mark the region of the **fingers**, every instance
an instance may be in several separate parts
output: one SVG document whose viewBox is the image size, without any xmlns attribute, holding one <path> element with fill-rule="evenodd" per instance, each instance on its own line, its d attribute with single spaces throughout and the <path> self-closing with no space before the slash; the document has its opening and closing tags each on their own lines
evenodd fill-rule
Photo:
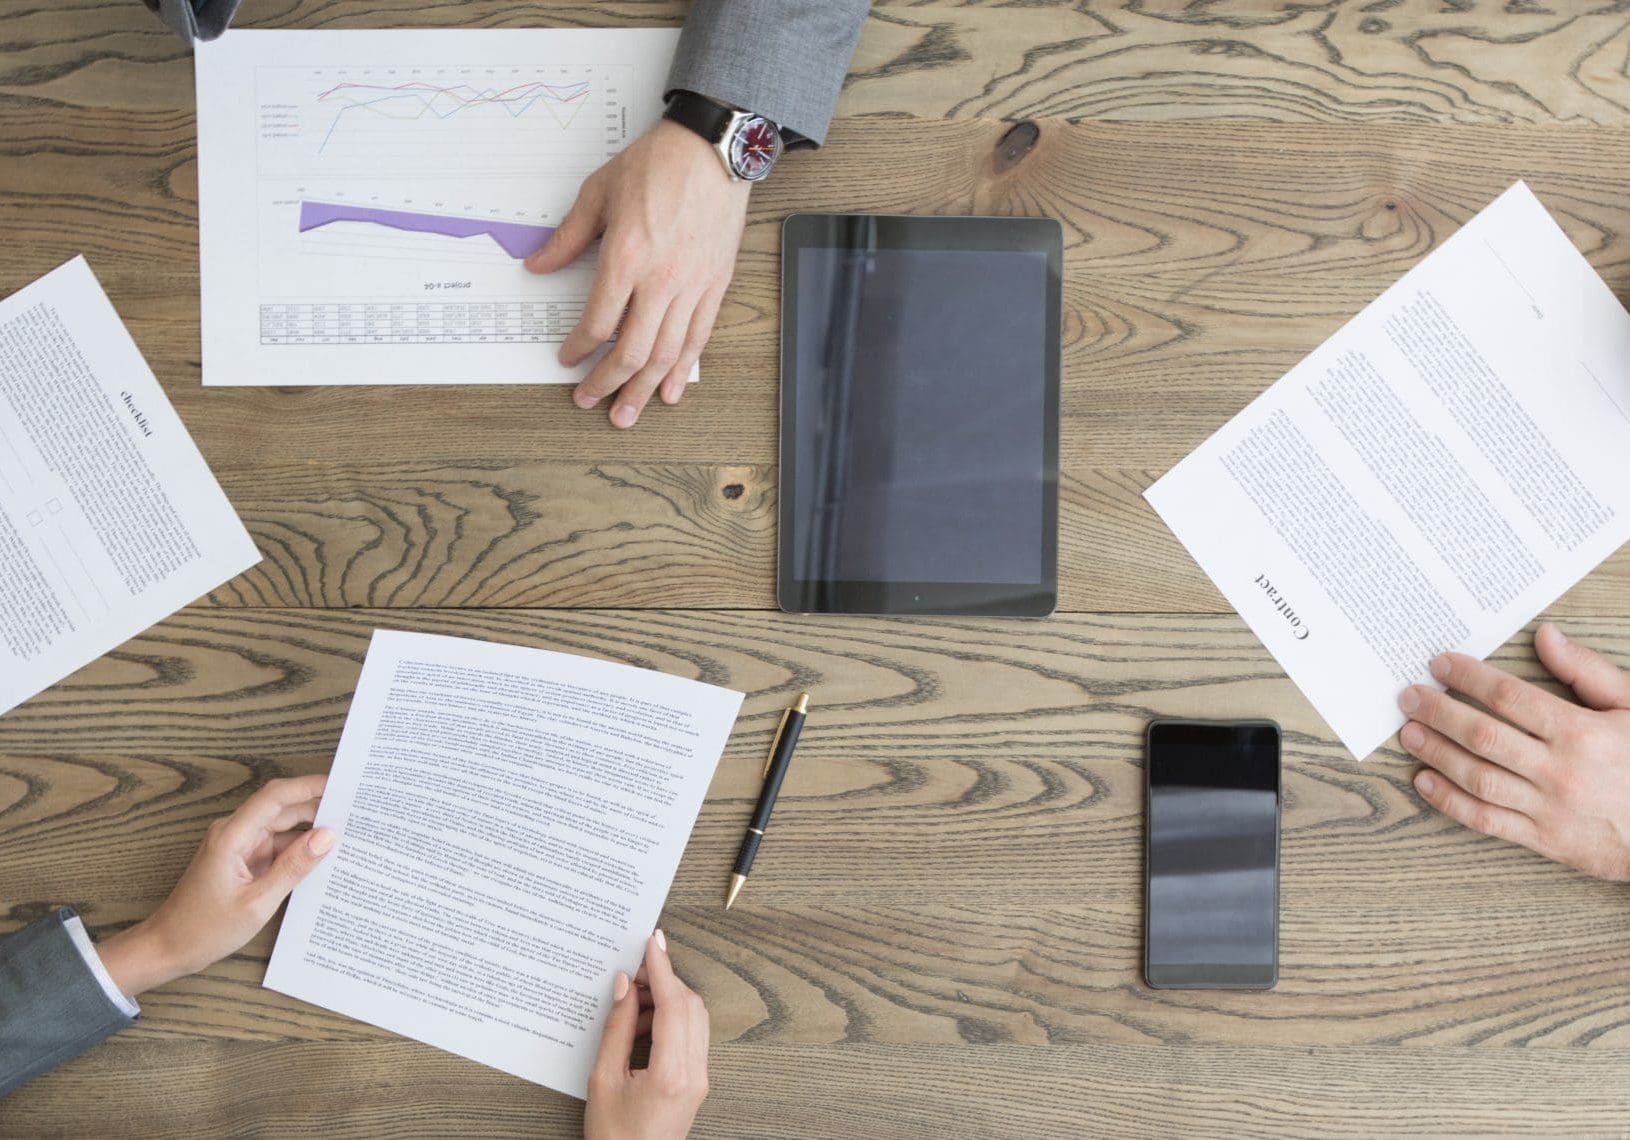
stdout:
<svg viewBox="0 0 1630 1140">
<path fill-rule="evenodd" d="M 320 806 L 320 799 L 314 798 L 281 809 L 278 814 L 265 824 L 266 830 L 275 834 L 285 832 L 300 825 L 313 822 Z"/>
<path fill-rule="evenodd" d="M 1515 728 L 1445 693 L 1424 685 L 1416 685 L 1404 690 L 1399 699 L 1399 707 L 1410 718 L 1438 731 L 1476 756 L 1528 777 L 1544 764 L 1544 754 L 1538 741 Z"/>
<path fill-rule="evenodd" d="M 613 425 L 623 429 L 633 426 L 652 395 L 673 367 L 685 346 L 691 315 L 677 299 L 668 309 L 645 364 L 617 393 L 610 415 Z"/>
<path fill-rule="evenodd" d="M 271 867 L 256 885 L 263 903 L 270 902 L 273 907 L 291 892 L 322 860 L 334 846 L 336 835 L 331 829 L 319 828 L 304 833 L 303 841 L 289 844 L 277 857 Z"/>
<path fill-rule="evenodd" d="M 631 1055 L 640 1019 L 640 1010 L 634 987 L 626 974 L 619 972 L 614 981 L 613 1000 L 605 1025 L 601 1042 L 591 1074 L 591 1084 L 609 1084 L 628 1074 Z"/>
<path fill-rule="evenodd" d="M 654 1005 L 659 1009 L 668 1004 L 677 1005 L 684 994 L 690 992 L 674 972 L 667 951 L 665 937 L 660 930 L 653 934 L 647 943 L 647 951 L 642 971 L 646 974 Z"/>
<path fill-rule="evenodd" d="M 699 996 L 689 989 L 673 972 L 662 933 L 658 930 L 648 942 L 646 960 L 654 1005 L 651 1030 L 652 1040 L 649 1068 L 654 1075 L 676 1087 L 705 1089 L 709 1032 L 707 1012 Z"/>
<path fill-rule="evenodd" d="M 580 408 L 589 408 L 624 385 L 649 361 L 669 304 L 670 297 L 645 295 L 636 292 L 616 341 L 573 392 L 573 399 Z M 569 365 L 576 362 L 568 359 L 564 345 L 561 360 Z"/>
<path fill-rule="evenodd" d="M 1457 786 L 1453 782 L 1430 770 L 1421 770 L 1414 779 L 1415 786 L 1424 799 L 1444 815 L 1475 831 L 1539 850 L 1538 832 L 1533 820 L 1520 812 L 1479 800 Z"/>
<path fill-rule="evenodd" d="M 1601 710 L 1630 708 L 1630 675 L 1596 652 L 1569 640 L 1553 623 L 1543 623 L 1535 635 L 1535 647 L 1541 661 L 1552 674 L 1572 688 L 1581 701 L 1593 708 Z"/>
<path fill-rule="evenodd" d="M 1539 803 L 1539 793 L 1534 784 L 1510 771 L 1473 755 L 1437 731 L 1412 721 L 1400 731 L 1400 741 L 1411 754 L 1440 773 L 1455 785 L 1480 801 L 1526 813 L 1535 810 Z"/>
<path fill-rule="evenodd" d="M 1562 723 L 1572 712 L 1572 706 L 1552 694 L 1473 657 L 1458 653 L 1445 653 L 1434 659 L 1430 666 L 1433 676 L 1451 689 L 1473 698 L 1498 716 L 1541 739 L 1552 739 Z"/>
<path fill-rule="evenodd" d="M 559 360 L 565 367 L 574 367 L 615 335 L 631 296 L 632 288 L 616 273 L 615 269 L 602 261 L 579 321 L 563 342 L 559 354 Z M 586 397 L 578 398 L 581 387 L 573 394 L 583 408 L 592 406 L 592 401 L 584 404 Z"/>
<path fill-rule="evenodd" d="M 722 301 L 724 289 L 720 287 L 706 293 L 693 314 L 683 347 L 676 362 L 661 382 L 659 395 L 663 402 L 670 405 L 677 403 L 682 397 L 691 375 L 710 336 Z"/>
<path fill-rule="evenodd" d="M 223 831 L 233 844 L 252 842 L 263 832 L 285 830 L 299 822 L 314 818 L 316 804 L 326 787 L 327 776 L 321 774 L 301 777 L 269 780 L 225 820 Z M 307 804 L 312 808 L 312 815 L 303 815 Z M 286 817 L 292 821 L 284 824 L 278 822 Z"/>
<path fill-rule="evenodd" d="M 526 269 L 534 273 L 544 274 L 556 271 L 570 264 L 584 253 L 603 229 L 602 205 L 603 199 L 597 179 L 591 177 L 582 187 L 572 207 L 545 245 L 527 257 L 524 263 Z"/>
</svg>

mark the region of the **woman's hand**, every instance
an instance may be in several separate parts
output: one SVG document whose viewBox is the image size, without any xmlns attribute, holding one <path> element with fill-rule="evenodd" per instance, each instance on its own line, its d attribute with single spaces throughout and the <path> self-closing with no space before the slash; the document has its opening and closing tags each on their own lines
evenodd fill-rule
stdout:
<svg viewBox="0 0 1630 1140">
<path fill-rule="evenodd" d="M 658 930 L 648 942 L 645 964 L 636 980 L 619 973 L 598 1057 L 589 1081 L 584 1127 L 585 1140 L 678 1140 L 686 1136 L 708 1091 L 707 1070 L 709 1019 L 704 1003 L 674 974 L 663 934 Z M 648 1067 L 636 1070 L 629 1066 L 635 1038 L 648 1023 L 652 1040 Z"/>
<path fill-rule="evenodd" d="M 1476 700 L 1488 713 L 1427 686 L 1413 686 L 1402 694 L 1399 707 L 1413 719 L 1399 732 L 1402 745 L 1427 766 L 1414 777 L 1420 794 L 1441 812 L 1475 830 L 1524 845 L 1545 856 L 1604 879 L 1630 880 L 1630 675 L 1591 650 L 1569 641 L 1549 622 L 1535 634 L 1538 657 L 1556 677 L 1573 688 L 1583 708 L 1466 655 L 1445 653 L 1432 663 L 1432 674 L 1454 691 Z"/>
<path fill-rule="evenodd" d="M 327 777 L 318 775 L 269 781 L 231 815 L 214 821 L 196 855 L 169 896 L 151 917 L 99 944 L 97 951 L 114 982 L 130 997 L 205 967 L 241 948 L 265 925 L 292 890 L 332 848 L 335 834 L 327 829 L 295 830 L 314 820 Z"/>
</svg>

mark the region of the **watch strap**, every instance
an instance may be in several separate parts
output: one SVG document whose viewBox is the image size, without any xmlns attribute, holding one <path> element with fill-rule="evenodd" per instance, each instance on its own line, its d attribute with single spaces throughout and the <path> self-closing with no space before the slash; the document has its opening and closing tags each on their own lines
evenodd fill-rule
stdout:
<svg viewBox="0 0 1630 1140">
<path fill-rule="evenodd" d="M 712 99 L 685 90 L 675 90 L 669 98 L 663 117 L 688 128 L 711 144 L 716 145 L 722 140 L 736 112 Z"/>
</svg>

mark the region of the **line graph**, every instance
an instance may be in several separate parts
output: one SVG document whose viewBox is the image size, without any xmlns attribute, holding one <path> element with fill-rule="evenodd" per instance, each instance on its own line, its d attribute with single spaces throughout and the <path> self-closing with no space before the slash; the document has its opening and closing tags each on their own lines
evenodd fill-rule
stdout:
<svg viewBox="0 0 1630 1140">
<path fill-rule="evenodd" d="M 631 77 L 626 68 L 614 65 L 492 66 L 340 66 L 306 68 L 271 66 L 256 69 L 257 163 L 262 178 L 559 178 L 580 181 L 627 143 L 627 112 L 622 95 Z"/>
<path fill-rule="evenodd" d="M 323 153 L 348 112 L 365 111 L 390 119 L 417 120 L 429 115 L 444 120 L 475 108 L 496 107 L 515 120 L 542 105 L 562 130 L 569 129 L 588 102 L 591 86 L 587 79 L 561 86 L 537 80 L 501 90 L 476 88 L 464 83 L 446 86 L 416 80 L 390 86 L 342 81 L 317 94 L 317 102 L 339 105 L 317 151 Z M 562 115 L 558 108 L 569 108 L 569 113 Z"/>
</svg>

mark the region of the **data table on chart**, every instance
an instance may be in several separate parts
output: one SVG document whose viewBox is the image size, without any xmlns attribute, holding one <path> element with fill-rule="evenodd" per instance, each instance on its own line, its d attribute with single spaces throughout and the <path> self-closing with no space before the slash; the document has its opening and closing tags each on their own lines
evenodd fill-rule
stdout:
<svg viewBox="0 0 1630 1140">
<path fill-rule="evenodd" d="M 585 371 L 560 367 L 555 352 L 582 312 L 595 269 L 594 252 L 546 277 L 526 271 L 523 259 L 544 244 L 569 209 L 584 179 L 656 120 L 676 33 L 669 31 L 527 31 L 239 32 L 202 48 L 198 56 L 203 367 L 205 384 L 482 383 L 573 381 Z"/>
<path fill-rule="evenodd" d="M 428 302 L 410 303 L 387 301 L 262 303 L 260 307 L 260 344 L 280 344 L 495 343 L 560 343 L 582 315 L 583 302 L 570 300 L 539 300 L 517 297 L 481 302 Z"/>
</svg>

